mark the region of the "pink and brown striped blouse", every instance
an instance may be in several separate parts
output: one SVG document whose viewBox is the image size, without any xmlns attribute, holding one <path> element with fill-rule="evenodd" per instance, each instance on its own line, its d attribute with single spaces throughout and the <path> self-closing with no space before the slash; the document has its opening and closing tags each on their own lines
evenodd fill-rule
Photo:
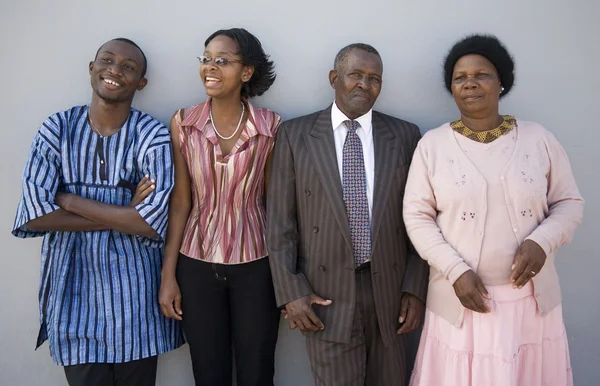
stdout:
<svg viewBox="0 0 600 386">
<path fill-rule="evenodd" d="M 247 122 L 230 154 L 223 156 L 212 123 L 209 118 L 210 100 L 203 103 L 184 109 L 182 117 L 177 113 L 177 120 L 180 125 L 180 138 L 181 150 L 186 160 L 191 179 L 192 208 L 185 229 L 180 253 L 190 257 L 212 263 L 229 264 L 248 263 L 267 256 L 266 236 L 266 217 L 263 197 L 264 193 L 265 168 L 267 159 L 273 148 L 276 134 L 281 119 L 278 114 L 267 109 L 255 107 L 245 100 L 249 113 Z"/>
</svg>

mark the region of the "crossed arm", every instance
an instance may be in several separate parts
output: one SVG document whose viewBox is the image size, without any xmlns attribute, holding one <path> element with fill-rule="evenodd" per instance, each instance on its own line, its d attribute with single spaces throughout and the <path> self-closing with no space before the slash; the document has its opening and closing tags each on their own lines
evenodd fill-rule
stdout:
<svg viewBox="0 0 600 386">
<path fill-rule="evenodd" d="M 154 181 L 147 175 L 138 184 L 135 195 L 129 206 L 107 204 L 68 193 L 58 193 L 55 197 L 55 204 L 62 208 L 29 221 L 27 225 L 30 229 L 40 231 L 92 231 L 112 229 L 125 233 L 132 234 L 153 238 L 159 236 L 142 217 L 134 207 L 144 200 L 155 188 Z"/>
</svg>

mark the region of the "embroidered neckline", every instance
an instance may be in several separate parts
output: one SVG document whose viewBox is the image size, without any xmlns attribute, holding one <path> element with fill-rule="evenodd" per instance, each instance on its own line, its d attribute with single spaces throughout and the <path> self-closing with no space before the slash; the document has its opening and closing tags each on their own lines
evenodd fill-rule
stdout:
<svg viewBox="0 0 600 386">
<path fill-rule="evenodd" d="M 506 115 L 502 115 L 503 121 L 498 127 L 490 130 L 479 132 L 475 132 L 465 126 L 461 118 L 455 121 L 450 124 L 451 128 L 456 132 L 474 141 L 482 143 L 489 143 L 506 134 L 516 127 L 518 126 L 514 116 Z"/>
</svg>

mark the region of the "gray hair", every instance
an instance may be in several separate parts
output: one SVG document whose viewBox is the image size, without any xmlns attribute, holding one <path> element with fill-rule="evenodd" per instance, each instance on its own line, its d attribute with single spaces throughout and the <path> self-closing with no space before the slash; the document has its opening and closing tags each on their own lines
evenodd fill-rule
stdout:
<svg viewBox="0 0 600 386">
<path fill-rule="evenodd" d="M 339 72 L 346 64 L 349 53 L 355 50 L 362 50 L 372 54 L 376 55 L 381 59 L 379 52 L 372 46 L 364 43 L 354 43 L 349 45 L 348 45 L 341 49 L 337 54 L 334 61 L 334 70 Z"/>
</svg>

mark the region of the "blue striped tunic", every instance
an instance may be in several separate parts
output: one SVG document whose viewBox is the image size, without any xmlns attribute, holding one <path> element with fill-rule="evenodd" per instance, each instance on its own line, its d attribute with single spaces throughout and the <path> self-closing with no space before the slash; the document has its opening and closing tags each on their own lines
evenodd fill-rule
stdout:
<svg viewBox="0 0 600 386">
<path fill-rule="evenodd" d="M 167 221 L 169 195 L 173 185 L 173 171 L 169 131 L 164 125 L 147 114 L 133 109 L 123 127 L 113 135 L 101 138 L 88 124 L 88 106 L 78 106 L 51 116 L 43 123 L 33 141 L 22 179 L 22 195 L 12 233 L 18 237 L 44 236 L 41 257 L 41 280 L 39 294 L 41 327 L 37 347 L 48 339 L 53 360 L 63 366 L 90 363 L 122 363 L 157 355 L 179 347 L 183 342 L 179 324 L 161 314 L 157 300 Z M 137 184 L 147 174 L 156 180 L 156 189 L 135 209 L 160 236 L 154 239 L 126 234 L 113 230 L 97 231 L 45 232 L 27 228 L 27 222 L 58 209 L 53 200 L 57 192 L 67 192 L 108 204 L 129 205 Z"/>
</svg>

